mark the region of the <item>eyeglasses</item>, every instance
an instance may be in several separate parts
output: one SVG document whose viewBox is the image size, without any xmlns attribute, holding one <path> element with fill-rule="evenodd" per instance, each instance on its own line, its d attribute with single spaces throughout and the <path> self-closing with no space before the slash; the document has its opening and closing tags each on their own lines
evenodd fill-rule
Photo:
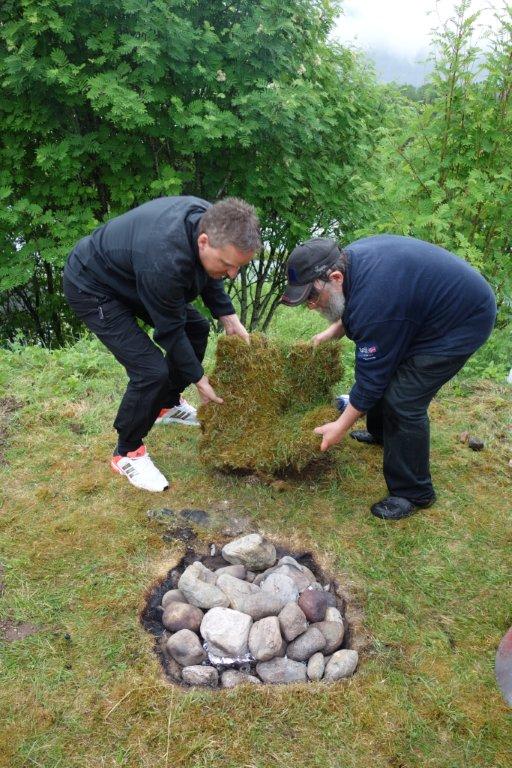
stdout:
<svg viewBox="0 0 512 768">
<path fill-rule="evenodd" d="M 317 289 L 313 282 L 313 284 L 307 299 L 306 300 L 306 304 L 310 307 L 315 307 L 319 301 L 320 295 L 324 289 L 328 281 L 329 280 L 323 280 L 322 283 L 323 283 L 321 288 Z"/>
</svg>

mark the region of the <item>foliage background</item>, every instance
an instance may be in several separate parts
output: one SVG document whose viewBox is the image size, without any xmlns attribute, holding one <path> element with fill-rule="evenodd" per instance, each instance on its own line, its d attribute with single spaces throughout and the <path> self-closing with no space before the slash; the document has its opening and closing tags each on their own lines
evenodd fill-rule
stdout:
<svg viewBox="0 0 512 768">
<path fill-rule="evenodd" d="M 252 330 L 268 330 L 282 290 L 286 256 L 296 242 L 314 234 L 336 236 L 344 243 L 377 230 L 406 234 L 437 242 L 467 259 L 485 274 L 498 294 L 501 328 L 510 323 L 512 282 L 510 226 L 512 168 L 512 17 L 510 4 L 497 11 L 496 32 L 475 44 L 479 20 L 469 0 L 462 0 L 452 18 L 433 35 L 431 54 L 436 66 L 429 82 L 418 89 L 378 84 L 371 67 L 361 54 L 339 46 L 328 37 L 341 6 L 337 0 L 300 0 L 224 3 L 201 0 L 115 0 L 107 5 L 97 0 L 5 0 L 0 9 L 0 201 L 0 344 L 36 342 L 52 348 L 77 337 L 81 329 L 63 301 L 60 285 L 61 268 L 73 244 L 103 221 L 158 195 L 193 194 L 212 200 L 228 195 L 242 196 L 257 206 L 263 228 L 266 250 L 229 285 L 244 323 Z"/>
<path fill-rule="evenodd" d="M 471 0 L 463 0 L 452 18 L 434 35 L 432 54 L 434 69 L 428 85 L 422 89 L 423 101 L 417 102 L 398 98 L 390 102 L 391 116 L 380 129 L 380 138 L 374 158 L 373 170 L 366 184 L 371 215 L 360 234 L 378 231 L 410 235 L 438 243 L 460 255 L 482 271 L 495 288 L 502 310 L 501 323 L 510 318 L 512 287 L 512 242 L 510 232 L 512 204 L 512 6 L 506 6 L 497 14 L 499 21 L 496 31 L 484 38 L 486 49 L 474 43 L 479 13 L 471 13 Z"/>
<path fill-rule="evenodd" d="M 59 284 L 60 268 L 74 243 L 103 221 L 155 196 L 190 193 L 211 200 L 228 195 L 242 196 L 257 205 L 268 249 L 253 271 L 244 269 L 241 284 L 244 319 L 254 328 L 276 304 L 276 290 L 282 281 L 282 261 L 290 246 L 313 230 L 352 231 L 360 221 L 355 170 L 372 145 L 372 131 L 379 119 L 377 88 L 352 53 L 327 42 L 337 4 L 326 0 L 268 0 L 231 4 L 174 0 L 115 0 L 107 5 L 99 0 L 6 0 L 0 12 L 1 151 L 0 288 L 3 292 L 4 336 L 11 339 L 16 332 L 49 345 L 64 343 L 67 333 Z"/>
</svg>

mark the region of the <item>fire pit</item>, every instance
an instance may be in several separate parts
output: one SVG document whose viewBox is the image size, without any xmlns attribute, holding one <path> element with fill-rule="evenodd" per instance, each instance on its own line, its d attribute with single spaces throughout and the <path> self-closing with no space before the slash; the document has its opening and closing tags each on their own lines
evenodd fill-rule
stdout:
<svg viewBox="0 0 512 768">
<path fill-rule="evenodd" d="M 336 581 L 326 579 L 309 554 L 293 556 L 258 534 L 249 534 L 228 542 L 220 549 L 212 544 L 209 555 L 200 555 L 190 551 L 151 592 L 141 618 L 143 626 L 157 638 L 155 648 L 166 674 L 172 682 L 183 685 L 231 688 L 243 683 L 254 684 L 304 683 L 314 681 L 333 682 L 353 675 L 358 665 L 358 652 L 352 645 L 351 628 L 346 615 L 344 598 Z"/>
</svg>

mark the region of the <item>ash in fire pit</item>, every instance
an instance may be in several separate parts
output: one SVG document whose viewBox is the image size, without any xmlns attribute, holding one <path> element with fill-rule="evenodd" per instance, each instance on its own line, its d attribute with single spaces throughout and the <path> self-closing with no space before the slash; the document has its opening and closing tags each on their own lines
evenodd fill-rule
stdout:
<svg viewBox="0 0 512 768">
<path fill-rule="evenodd" d="M 326 582 L 310 557 L 308 565 L 302 562 L 306 556 L 294 558 L 283 550 L 278 554 L 274 545 L 259 534 L 249 534 L 223 545 L 221 556 L 188 553 L 162 583 L 151 594 L 141 618 L 144 627 L 157 637 L 157 651 L 165 671 L 172 681 L 186 685 L 230 688 L 243 683 L 292 683 L 324 680 L 333 681 L 352 676 L 358 664 L 358 651 L 349 647 L 350 628 L 344 615 L 344 599 L 336 593 L 333 583 Z"/>
</svg>

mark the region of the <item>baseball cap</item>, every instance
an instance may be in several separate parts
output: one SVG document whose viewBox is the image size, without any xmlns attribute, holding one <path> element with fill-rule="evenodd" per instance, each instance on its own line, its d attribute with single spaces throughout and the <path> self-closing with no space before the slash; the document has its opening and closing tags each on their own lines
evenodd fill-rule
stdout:
<svg viewBox="0 0 512 768">
<path fill-rule="evenodd" d="M 334 239 L 327 238 L 311 238 L 293 249 L 288 260 L 287 269 L 288 285 L 280 301 L 289 306 L 296 306 L 306 301 L 311 291 L 314 281 L 325 276 L 329 269 L 333 267 L 341 253 L 341 249 Z"/>
</svg>

